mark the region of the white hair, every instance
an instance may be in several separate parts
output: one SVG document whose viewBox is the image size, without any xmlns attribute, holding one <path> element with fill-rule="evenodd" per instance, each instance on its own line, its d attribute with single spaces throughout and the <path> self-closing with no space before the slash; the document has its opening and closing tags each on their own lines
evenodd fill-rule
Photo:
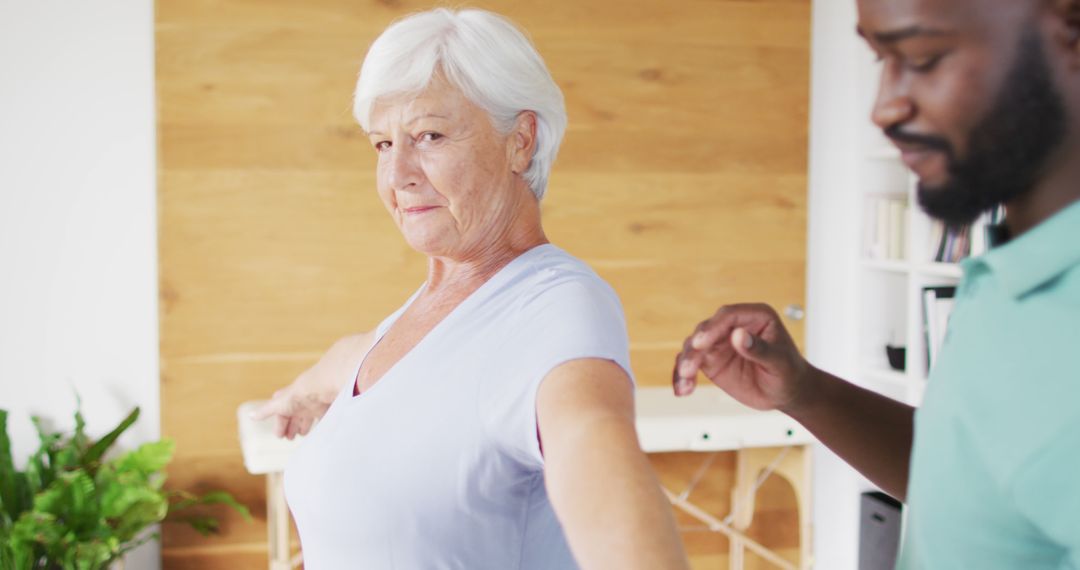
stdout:
<svg viewBox="0 0 1080 570">
<path fill-rule="evenodd" d="M 532 192 L 541 200 L 544 196 L 550 171 L 565 131 L 567 120 L 562 92 L 553 80 L 540 55 L 522 32 L 506 18 L 484 10 L 468 9 L 455 11 L 439 8 L 409 16 L 390 25 L 372 44 L 361 67 L 354 99 L 354 115 L 364 130 L 369 131 L 372 109 L 377 99 L 388 95 L 418 93 L 426 87 L 437 72 L 441 72 L 450 84 L 457 88 L 472 102 L 487 112 L 495 128 L 503 134 L 509 134 L 519 113 L 526 111 L 535 112 L 537 125 L 535 149 L 530 163 L 523 175 Z"/>
</svg>

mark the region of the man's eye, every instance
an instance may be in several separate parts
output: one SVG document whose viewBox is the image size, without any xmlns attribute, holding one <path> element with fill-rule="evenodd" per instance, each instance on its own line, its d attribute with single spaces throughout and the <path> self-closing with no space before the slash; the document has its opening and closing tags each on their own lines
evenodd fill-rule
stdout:
<svg viewBox="0 0 1080 570">
<path fill-rule="evenodd" d="M 943 53 L 929 57 L 909 59 L 906 65 L 910 69 L 919 73 L 923 73 L 931 71 L 943 57 Z"/>
<path fill-rule="evenodd" d="M 434 132 L 425 132 L 421 134 L 420 139 L 421 142 L 433 142 L 442 138 L 444 138 L 442 134 Z"/>
<path fill-rule="evenodd" d="M 373 145 L 376 151 L 381 153 L 390 148 L 390 141 L 378 141 Z"/>
</svg>

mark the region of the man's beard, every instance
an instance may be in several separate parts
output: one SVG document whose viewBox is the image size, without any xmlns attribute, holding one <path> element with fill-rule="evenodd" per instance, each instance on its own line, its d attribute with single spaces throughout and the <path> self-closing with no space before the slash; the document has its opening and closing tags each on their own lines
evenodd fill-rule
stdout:
<svg viewBox="0 0 1080 570">
<path fill-rule="evenodd" d="M 917 190 L 918 203 L 927 214 L 953 227 L 971 224 L 982 213 L 1009 202 L 1031 191 L 1037 183 L 1050 156 L 1060 145 L 1065 137 L 1066 109 L 1061 95 L 1054 84 L 1050 68 L 1036 31 L 1032 27 L 1022 35 L 1014 64 L 1009 71 L 991 109 L 970 132 L 967 156 L 958 159 L 951 144 L 942 138 L 902 133 L 896 126 L 886 130 L 886 135 L 895 140 L 922 145 L 945 153 L 949 176 L 945 183 L 935 186 L 929 186 L 920 181 Z"/>
</svg>

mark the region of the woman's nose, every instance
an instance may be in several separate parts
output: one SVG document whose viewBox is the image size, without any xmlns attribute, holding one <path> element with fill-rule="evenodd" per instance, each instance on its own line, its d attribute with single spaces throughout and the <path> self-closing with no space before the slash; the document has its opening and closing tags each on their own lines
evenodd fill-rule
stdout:
<svg viewBox="0 0 1080 570">
<path fill-rule="evenodd" d="M 408 143 L 394 144 L 390 150 L 390 160 L 388 181 L 391 188 L 396 191 L 408 190 L 417 186 L 422 178 L 422 171 L 419 164 L 416 150 Z"/>
</svg>

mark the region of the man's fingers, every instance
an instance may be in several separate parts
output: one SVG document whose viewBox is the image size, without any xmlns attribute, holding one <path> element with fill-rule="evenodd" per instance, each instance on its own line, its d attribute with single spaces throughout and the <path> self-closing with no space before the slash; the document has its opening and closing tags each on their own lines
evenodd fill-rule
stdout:
<svg viewBox="0 0 1080 570">
<path fill-rule="evenodd" d="M 694 350 L 707 350 L 715 345 L 720 344 L 730 335 L 733 329 L 737 315 L 728 305 L 720 308 L 714 316 L 703 323 L 691 338 L 691 345 Z"/>
<path fill-rule="evenodd" d="M 680 353 L 675 360 L 672 377 L 673 389 L 676 396 L 684 396 L 692 393 L 696 384 L 696 375 L 691 377 L 684 377 L 680 371 L 682 354 Z"/>
<path fill-rule="evenodd" d="M 682 354 L 679 360 L 677 370 L 678 376 L 682 378 L 694 378 L 699 371 L 704 354 L 700 351 L 690 351 L 692 352 Z"/>
<path fill-rule="evenodd" d="M 676 360 L 672 381 L 676 395 L 685 395 L 693 391 L 698 373 L 703 372 L 714 381 L 730 363 L 735 354 L 752 360 L 759 361 L 768 354 L 764 342 L 750 334 L 749 330 L 760 331 L 777 318 L 775 313 L 768 305 L 756 304 L 724 305 L 710 318 L 698 324 L 686 341 Z M 762 343 L 754 348 L 754 341 Z"/>
<path fill-rule="evenodd" d="M 719 344 L 726 344 L 736 328 L 748 328 L 752 330 L 763 330 L 769 322 L 777 320 L 776 314 L 768 305 L 758 304 L 740 304 L 721 307 L 713 317 L 707 321 L 703 327 L 693 335 L 692 342 L 693 348 L 700 350 Z"/>
<path fill-rule="evenodd" d="M 717 378 L 731 361 L 731 353 L 723 354 L 716 350 L 705 353 L 701 366 L 701 372 L 707 377 L 711 379 Z"/>
<path fill-rule="evenodd" d="M 682 351 L 677 355 L 673 375 L 673 384 L 678 388 L 681 382 L 683 390 L 686 394 L 692 392 L 700 362 L 700 356 L 691 346 L 691 339 L 689 336 L 684 342 Z M 679 394 L 680 392 L 677 388 L 675 393 Z"/>
<path fill-rule="evenodd" d="M 753 351 L 755 343 L 755 338 L 750 332 L 743 328 L 738 328 L 733 331 L 731 339 L 731 344 L 739 353 L 748 355 Z"/>
<path fill-rule="evenodd" d="M 687 396 L 693 393 L 697 385 L 696 379 L 681 378 L 674 384 L 674 391 L 676 396 Z"/>
<path fill-rule="evenodd" d="M 733 354 L 732 348 L 730 344 L 726 342 L 720 342 L 698 349 L 692 348 L 683 356 L 683 360 L 687 365 L 686 374 L 696 374 L 700 372 L 704 373 L 711 378 L 715 376 L 718 372 L 715 362 L 729 362 Z"/>
<path fill-rule="evenodd" d="M 769 365 L 773 364 L 775 353 L 772 345 L 759 336 L 753 334 L 745 328 L 738 328 L 732 333 L 730 345 L 742 357 L 754 362 L 765 365 Z"/>
</svg>

